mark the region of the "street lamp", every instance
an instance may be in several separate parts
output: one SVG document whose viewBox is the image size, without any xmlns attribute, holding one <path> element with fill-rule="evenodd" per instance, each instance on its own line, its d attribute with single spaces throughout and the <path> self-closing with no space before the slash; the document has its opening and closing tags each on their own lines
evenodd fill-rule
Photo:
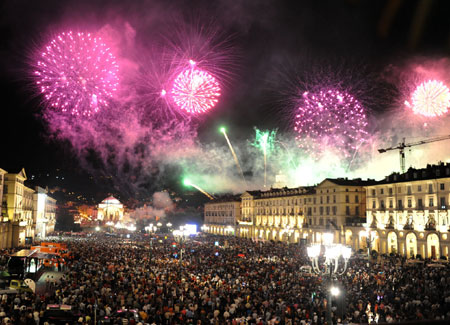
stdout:
<svg viewBox="0 0 450 325">
<path fill-rule="evenodd" d="M 189 235 L 187 231 L 186 232 L 183 225 L 182 227 L 181 225 L 180 230 L 174 230 L 172 233 L 174 237 L 175 240 L 179 243 L 180 247 L 180 264 L 182 263 L 183 253 L 183 244 L 186 240 L 188 235 Z"/>
<path fill-rule="evenodd" d="M 328 301 L 327 308 L 327 323 L 332 324 L 331 312 L 332 302 L 332 296 L 336 296 L 339 295 L 339 289 L 333 285 L 333 280 L 336 275 L 343 275 L 346 270 L 348 261 L 351 255 L 351 248 L 340 244 L 333 244 L 333 233 L 325 233 L 323 236 L 323 244 L 314 244 L 308 247 L 307 248 L 307 254 L 311 261 L 313 271 L 317 274 L 324 275 L 329 277 Z M 322 268 L 319 264 L 319 258 L 323 255 L 325 259 Z M 345 263 L 339 267 L 341 257 Z"/>
</svg>

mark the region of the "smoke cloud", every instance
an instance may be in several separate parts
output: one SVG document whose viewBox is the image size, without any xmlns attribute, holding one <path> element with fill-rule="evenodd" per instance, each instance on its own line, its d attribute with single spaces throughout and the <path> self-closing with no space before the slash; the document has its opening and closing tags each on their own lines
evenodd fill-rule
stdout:
<svg viewBox="0 0 450 325">
<path fill-rule="evenodd" d="M 275 76 L 277 67 L 272 67 L 267 63 L 294 56 L 287 47 L 284 36 L 277 43 L 283 50 L 274 49 L 265 54 L 260 46 L 254 51 L 264 59 L 256 60 L 257 74 L 272 92 L 279 92 L 285 100 L 270 104 L 286 107 L 280 110 L 286 119 L 278 119 L 274 108 L 266 118 L 278 131 L 273 152 L 267 156 L 266 167 L 261 151 L 254 147 L 253 127 L 266 127 L 252 122 L 263 117 L 261 110 L 244 107 L 254 97 L 264 92 L 261 85 L 252 87 L 257 79 L 235 74 L 238 57 L 233 54 L 233 44 L 223 35 L 237 33 L 248 34 L 253 28 L 264 31 L 270 28 L 272 19 L 278 15 L 276 2 L 267 1 L 262 7 L 253 2 L 239 1 L 229 7 L 229 1 L 222 1 L 214 8 L 218 12 L 230 7 L 229 13 L 220 16 L 217 26 L 190 22 L 183 13 L 183 8 L 164 7 L 162 3 L 145 1 L 131 7 L 121 15 L 116 2 L 97 26 L 98 32 L 116 54 L 120 68 L 121 83 L 116 96 L 107 109 L 92 117 L 79 119 L 59 113 L 51 108 L 44 109 L 42 116 L 52 137 L 69 143 L 84 168 L 92 172 L 114 176 L 118 189 L 131 195 L 138 193 L 147 195 L 166 186 L 167 182 L 180 183 L 183 177 L 189 177 L 191 182 L 211 193 L 239 192 L 264 188 L 264 169 L 268 172 L 268 187 L 275 183 L 276 175 L 284 175 L 287 187 L 313 185 L 328 177 L 355 177 L 380 179 L 394 171 L 400 171 L 398 149 L 381 154 L 376 149 L 394 147 L 404 138 L 407 144 L 449 133 L 449 115 L 429 120 L 413 114 L 403 103 L 420 80 L 437 78 L 450 83 L 450 60 L 421 58 L 398 65 L 393 64 L 375 78 L 353 68 L 347 73 L 352 77 L 342 78 L 344 72 L 321 68 L 320 61 L 312 64 L 317 70 L 311 70 L 316 86 L 320 86 L 316 71 L 329 75 L 326 80 L 347 88 L 352 84 L 352 93 L 368 109 L 370 133 L 350 159 L 342 157 L 342 153 L 331 144 L 322 148 L 320 156 L 313 159 L 300 150 L 290 129 L 296 98 L 303 87 L 312 80 L 306 77 L 301 79 L 284 76 L 297 92 L 294 96 L 283 91 L 284 84 L 276 85 L 264 81 Z M 161 91 L 191 56 L 219 77 L 225 86 L 223 101 L 216 107 L 218 118 L 212 113 L 201 118 L 183 115 L 161 96 Z M 450 145 L 445 142 L 433 142 L 406 150 L 407 166 L 422 167 L 427 164 L 450 160 Z M 236 121 L 237 125 L 247 124 L 247 130 L 237 130 L 229 135 L 245 176 L 243 181 L 225 140 L 219 132 L 209 137 L 200 137 L 205 128 L 212 128 L 216 118 L 233 119 L 233 115 L 242 114 Z M 164 218 L 167 211 L 173 209 L 173 204 L 165 191 L 153 194 L 153 205 L 136 210 L 135 218 L 151 217 Z M 246 77 L 246 88 L 233 88 L 233 80 Z M 73 18 L 69 21 L 62 19 L 61 25 L 70 27 Z M 385 98 L 386 84 L 394 90 Z M 304 66 L 311 63 L 310 59 L 303 58 Z M 265 13 L 259 22 L 257 18 L 260 12 Z M 239 94 L 238 99 L 233 99 L 233 91 Z M 301 66 L 297 74 L 305 72 Z M 340 71 L 344 65 L 336 64 Z M 253 121 L 246 121 L 251 114 Z"/>
</svg>

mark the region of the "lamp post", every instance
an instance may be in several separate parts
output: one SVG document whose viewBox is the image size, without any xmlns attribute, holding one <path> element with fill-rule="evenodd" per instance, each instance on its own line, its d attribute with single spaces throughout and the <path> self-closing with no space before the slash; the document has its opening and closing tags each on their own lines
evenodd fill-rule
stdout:
<svg viewBox="0 0 450 325">
<path fill-rule="evenodd" d="M 183 255 L 183 243 L 185 242 L 186 238 L 188 235 L 188 234 L 185 230 L 183 225 L 182 227 L 181 225 L 180 230 L 175 230 L 172 232 L 175 240 L 179 243 L 180 247 L 180 264 L 182 263 Z"/>
<path fill-rule="evenodd" d="M 333 244 L 333 234 L 329 233 L 325 233 L 323 236 L 323 244 L 314 244 L 307 247 L 307 254 L 311 261 L 313 271 L 317 274 L 329 277 L 328 299 L 327 308 L 327 324 L 332 324 L 331 310 L 332 304 L 332 295 L 337 296 L 339 293 L 339 289 L 333 285 L 333 280 L 336 275 L 343 275 L 346 271 L 348 260 L 351 254 L 351 248 L 340 244 Z M 321 268 L 319 258 L 323 255 L 325 259 L 323 266 Z M 341 257 L 345 263 L 340 267 L 340 264 Z"/>
</svg>

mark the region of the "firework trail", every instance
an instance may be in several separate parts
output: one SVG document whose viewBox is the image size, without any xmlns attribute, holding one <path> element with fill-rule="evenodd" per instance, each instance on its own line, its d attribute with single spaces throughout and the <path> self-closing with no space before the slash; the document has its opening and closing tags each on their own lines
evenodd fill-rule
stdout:
<svg viewBox="0 0 450 325">
<path fill-rule="evenodd" d="M 37 80 L 36 82 L 48 105 L 62 112 L 77 116 L 90 116 L 108 105 L 108 101 L 117 90 L 119 82 L 118 73 L 119 67 L 115 57 L 106 43 L 99 37 L 86 33 L 62 32 L 50 42 L 41 53 L 36 65 L 34 73 Z"/>
<path fill-rule="evenodd" d="M 268 155 L 270 155 L 274 149 L 274 144 L 277 130 L 269 131 L 260 131 L 259 129 L 255 128 L 256 135 L 255 136 L 255 140 L 252 145 L 256 147 L 262 151 L 263 152 L 264 162 L 264 187 L 266 187 L 267 183 L 267 159 Z"/>
<path fill-rule="evenodd" d="M 183 182 L 185 186 L 190 186 L 195 188 L 206 196 L 211 200 L 214 200 L 214 197 L 204 190 L 195 184 L 190 181 L 189 179 L 185 179 Z"/>
<path fill-rule="evenodd" d="M 288 161 L 288 165 L 289 163 L 293 169 L 294 168 L 296 167 L 294 161 L 293 163 L 292 155 L 290 151 L 285 143 L 279 140 L 276 140 L 277 143 L 281 144 L 281 145 L 285 151 L 287 156 Z"/>
<path fill-rule="evenodd" d="M 307 153 L 313 156 L 318 152 L 323 152 L 324 148 L 333 148 L 346 158 L 350 158 L 360 145 L 365 141 L 368 134 L 366 130 L 368 124 L 364 110 L 361 104 L 352 96 L 345 92 L 334 89 L 325 89 L 320 91 L 311 93 L 307 92 L 304 93 L 297 109 L 294 129 L 297 133 L 298 146 Z"/>
<path fill-rule="evenodd" d="M 241 166 L 240 166 L 238 158 L 235 152 L 227 135 L 225 127 L 221 127 L 220 130 L 221 134 L 222 132 L 227 142 L 231 152 L 233 156 L 237 167 L 241 175 L 243 181 L 246 187 L 247 187 L 247 183 L 244 176 Z"/>
<path fill-rule="evenodd" d="M 207 72 L 196 67 L 196 63 L 192 60 L 189 59 L 190 67 L 179 74 L 175 79 L 170 93 L 174 102 L 180 109 L 193 114 L 198 114 L 207 112 L 217 104 L 221 90 L 219 84 L 216 79 Z"/>
<path fill-rule="evenodd" d="M 409 101 L 405 101 L 405 105 L 413 110 L 414 114 L 419 114 L 428 117 L 433 117 L 440 116 L 448 112 L 448 108 L 450 107 L 450 92 L 447 86 L 439 80 L 430 80 L 420 84 L 413 93 L 411 99 L 411 104 Z"/>
</svg>

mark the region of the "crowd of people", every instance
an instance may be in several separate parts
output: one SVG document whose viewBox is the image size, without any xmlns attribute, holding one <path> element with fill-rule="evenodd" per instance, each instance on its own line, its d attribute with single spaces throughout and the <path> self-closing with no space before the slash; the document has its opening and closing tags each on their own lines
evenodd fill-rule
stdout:
<svg viewBox="0 0 450 325">
<path fill-rule="evenodd" d="M 327 278 L 301 271 L 301 266 L 309 264 L 305 248 L 297 244 L 288 245 L 280 242 L 257 242 L 242 238 L 205 235 L 192 238 L 180 243 L 169 237 L 152 238 L 145 236 L 128 239 L 100 236 L 65 240 L 76 258 L 68 263 L 63 276 L 41 294 L 25 293 L 1 296 L 0 317 L 2 324 L 45 324 L 45 311 L 48 305 L 71 305 L 76 324 L 310 324 L 326 324 L 327 320 L 329 282 Z M 401 257 L 380 257 L 374 260 L 351 258 L 345 273 L 334 280 L 340 285 L 341 294 L 331 301 L 331 316 L 333 324 L 370 323 L 390 323 L 417 320 L 428 320 L 450 322 L 450 267 L 445 263 L 437 268 L 435 264 L 409 263 Z"/>
</svg>

